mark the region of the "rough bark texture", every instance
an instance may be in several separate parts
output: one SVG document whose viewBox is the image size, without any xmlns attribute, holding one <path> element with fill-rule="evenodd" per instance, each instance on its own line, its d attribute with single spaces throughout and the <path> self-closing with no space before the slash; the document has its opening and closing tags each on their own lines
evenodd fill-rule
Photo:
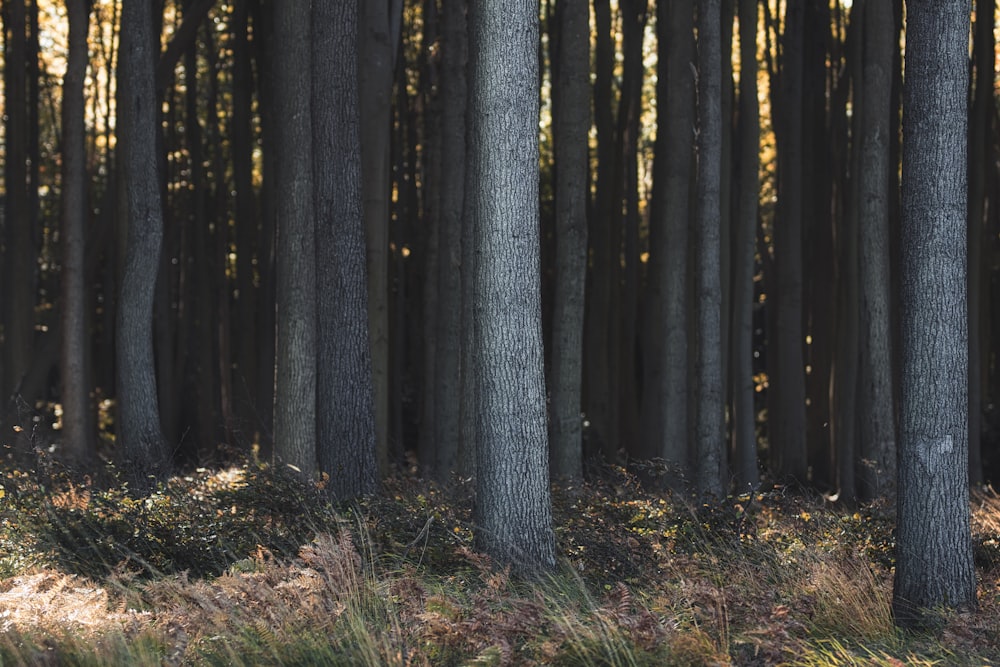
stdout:
<svg viewBox="0 0 1000 667">
<path fill-rule="evenodd" d="M 976 603 L 976 584 L 972 556 L 968 478 L 968 395 L 966 293 L 966 190 L 969 3 L 962 0 L 912 0 L 907 3 L 907 32 L 903 101 L 902 236 L 902 378 L 897 520 L 897 553 L 893 605 L 897 625 L 918 626 L 936 622 L 939 607 L 973 608 Z"/>
<path fill-rule="evenodd" d="M 722 497 L 724 492 L 723 469 L 725 465 L 724 446 L 724 392 L 723 388 L 721 312 L 722 304 L 720 248 L 721 216 L 721 155 L 722 149 L 720 0 L 700 0 L 697 7 L 698 114 L 695 232 L 696 261 L 695 274 L 695 304 L 697 316 L 697 330 L 695 374 L 696 400 L 695 442 L 697 450 L 697 486 L 701 494 Z"/>
<path fill-rule="evenodd" d="M 157 121 L 156 100 L 153 87 L 153 44 L 151 6 L 146 3 L 126 3 L 122 11 L 121 77 L 125 80 L 123 104 L 125 185 L 128 210 L 128 225 L 125 258 L 117 312 L 116 331 L 118 418 L 118 435 L 126 475 L 135 490 L 140 491 L 149 486 L 148 475 L 159 475 L 165 471 L 167 453 L 159 416 L 153 347 L 153 304 L 157 273 L 149 268 L 159 266 L 163 234 L 163 223 L 156 148 Z"/>
<path fill-rule="evenodd" d="M 339 501 L 374 492 L 378 479 L 371 359 L 368 333 L 367 288 L 364 258 L 365 242 L 361 195 L 361 164 L 358 107 L 357 66 L 358 15 L 356 3 L 342 0 L 313 0 L 313 46 L 312 127 L 316 228 L 317 308 L 317 450 L 321 473 L 329 474 L 328 491 Z"/>
<path fill-rule="evenodd" d="M 731 370 L 732 414 L 733 466 L 737 481 L 737 492 L 756 488 L 759 483 L 754 404 L 754 386 L 752 360 L 753 330 L 752 313 L 754 293 L 753 277 L 759 191 L 759 118 L 756 58 L 757 44 L 758 7 L 756 0 L 739 0 L 739 13 L 741 66 L 739 90 L 738 165 L 738 207 L 733 220 L 731 348 L 730 364 Z"/>
<path fill-rule="evenodd" d="M 894 489 L 896 444 L 893 404 L 893 384 L 890 318 L 889 211 L 889 123 L 893 32 L 890 0 L 865 0 L 863 73 L 861 159 L 859 214 L 859 232 L 861 304 L 860 373 L 859 422 L 861 426 L 859 490 L 863 498 L 869 499 L 892 494 Z"/>
<path fill-rule="evenodd" d="M 465 0 L 445 0 L 442 7 L 442 44 L 441 93 L 443 97 L 441 123 L 441 185 L 438 255 L 438 301 L 434 379 L 435 383 L 434 407 L 435 453 L 434 473 L 442 481 L 457 471 L 461 439 L 461 384 L 462 334 L 461 324 L 462 304 L 462 220 L 465 190 L 465 116 L 467 92 L 466 69 L 468 54 Z"/>
<path fill-rule="evenodd" d="M 475 508 L 476 544 L 495 559 L 528 570 L 555 565 L 554 536 L 551 525 L 540 299 L 538 181 L 538 4 L 530 0 L 471 4 L 470 166 L 476 189 L 469 193 L 476 230 L 476 262 L 474 278 L 475 378 L 477 397 L 477 492 Z"/>
<path fill-rule="evenodd" d="M 311 105 L 310 100 L 310 51 L 312 20 L 309 3 L 275 2 L 274 7 L 274 85 L 275 99 L 277 244 L 276 249 L 276 337 L 274 423 L 274 455 L 277 463 L 296 467 L 305 478 L 312 479 L 316 469 L 316 339 L 317 335 L 314 207 L 313 198 Z"/>
<path fill-rule="evenodd" d="M 69 50 L 63 86 L 63 177 L 62 200 L 63 260 L 61 270 L 62 345 L 61 364 L 63 420 L 62 439 L 62 455 L 73 464 L 86 466 L 94 452 L 94 438 L 92 433 L 89 405 L 90 384 L 87 376 L 89 344 L 86 325 L 87 289 L 84 270 L 87 208 L 87 182 L 84 116 L 85 112 L 84 85 L 88 55 L 87 38 L 89 23 L 89 3 L 85 0 L 67 0 L 69 26 Z"/>
<path fill-rule="evenodd" d="M 554 95 L 557 99 L 554 127 L 556 178 L 556 284 L 553 326 L 551 394 L 552 398 L 550 461 L 553 477 L 576 478 L 582 476 L 582 445 L 581 394 L 585 280 L 587 259 L 587 234 L 588 134 L 590 126 L 589 51 L 589 12 L 586 0 L 559 0 L 555 10 L 559 28 L 558 73 Z"/>
</svg>

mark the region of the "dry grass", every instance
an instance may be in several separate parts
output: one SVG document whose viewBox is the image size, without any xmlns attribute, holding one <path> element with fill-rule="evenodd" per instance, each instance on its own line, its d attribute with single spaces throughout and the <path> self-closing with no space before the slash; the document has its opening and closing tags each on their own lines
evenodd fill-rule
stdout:
<svg viewBox="0 0 1000 667">
<path fill-rule="evenodd" d="M 980 612 L 958 616 L 936 635 L 901 635 L 890 618 L 892 537 L 890 516 L 877 505 L 855 513 L 777 491 L 706 507 L 646 492 L 619 470 L 601 482 L 554 491 L 557 536 L 563 557 L 559 569 L 538 581 L 521 581 L 472 550 L 468 492 L 459 487 L 445 491 L 412 479 L 390 480 L 381 496 L 347 507 L 329 507 L 321 496 L 263 468 L 247 467 L 174 480 L 149 499 L 128 502 L 120 492 L 82 485 L 35 486 L 28 476 L 8 475 L 0 532 L 5 577 L 0 580 L 0 665 L 248 665 L 271 664 L 388 665 L 933 665 L 1000 664 L 1000 564 L 991 545 L 1000 540 L 1000 500 L 992 492 L 975 498 L 975 540 L 980 579 Z"/>
</svg>

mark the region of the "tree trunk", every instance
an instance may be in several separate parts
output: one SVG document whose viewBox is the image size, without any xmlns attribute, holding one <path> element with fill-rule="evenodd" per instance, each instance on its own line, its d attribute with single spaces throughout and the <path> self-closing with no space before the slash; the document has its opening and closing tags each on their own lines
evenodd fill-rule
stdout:
<svg viewBox="0 0 1000 667">
<path fill-rule="evenodd" d="M 69 49 L 63 87 L 63 177 L 62 200 L 63 257 L 61 270 L 62 284 L 62 311 L 61 400 L 63 409 L 62 454 L 71 464 L 87 470 L 95 451 L 95 442 L 89 399 L 91 384 L 88 374 L 89 338 L 87 334 L 87 290 L 84 264 L 86 239 L 87 201 L 87 177 L 84 116 L 85 112 L 84 87 L 88 56 L 87 38 L 90 14 L 88 0 L 67 0 L 66 6 L 69 23 Z"/>
<path fill-rule="evenodd" d="M 558 75 L 553 93 L 555 105 L 554 131 L 556 182 L 556 285 L 552 350 L 550 446 L 550 463 L 552 477 L 577 478 L 582 476 L 582 441 L 581 396 L 585 282 L 587 259 L 587 224 L 586 215 L 589 160 L 588 135 L 591 123 L 589 77 L 590 47 L 589 13 L 586 0 L 559 0 L 556 9 L 559 37 L 557 59 Z"/>
<path fill-rule="evenodd" d="M 739 172 L 737 176 L 738 208 L 734 219 L 732 265 L 730 382 L 732 394 L 732 415 L 733 465 L 737 480 L 737 491 L 756 489 L 759 483 L 756 436 L 756 416 L 754 407 L 753 342 L 754 259 L 756 247 L 757 216 L 759 203 L 759 117 L 756 55 L 758 16 L 757 0 L 739 0 L 740 52 L 738 155 Z"/>
<path fill-rule="evenodd" d="M 905 627 L 936 625 L 940 607 L 975 608 L 976 580 L 972 554 L 968 476 L 968 379 L 966 254 L 967 236 L 967 122 L 969 2 L 911 0 L 907 4 L 907 40 L 903 100 L 904 122 L 902 188 L 902 367 L 896 563 L 893 603 L 896 624 Z"/>
<path fill-rule="evenodd" d="M 310 39 L 312 20 L 309 3 L 274 3 L 275 50 L 274 55 L 274 88 L 275 96 L 277 232 L 276 266 L 277 284 L 274 431 L 274 455 L 277 463 L 295 468 L 305 479 L 312 479 L 316 469 L 316 341 L 317 334 L 316 269 L 312 158 Z"/>
<path fill-rule="evenodd" d="M 319 333 L 317 351 L 318 456 L 321 472 L 330 475 L 328 490 L 335 499 L 346 500 L 375 491 L 378 477 L 370 343 L 368 338 L 367 285 L 364 261 L 365 239 L 362 211 L 361 162 L 357 76 L 358 4 L 336 0 L 315 0 L 313 7 L 313 45 L 312 130 L 315 200 L 318 321 Z"/>
<path fill-rule="evenodd" d="M 538 49 L 539 23 L 537 2 L 522 0 L 515 2 L 471 4 L 470 20 L 470 167 L 476 189 L 469 194 L 476 227 L 475 306 L 475 378 L 477 398 L 477 493 L 475 506 L 476 542 L 494 559 L 527 571 L 556 564 L 549 487 L 540 297 L 538 183 Z"/>
<path fill-rule="evenodd" d="M 125 3 L 122 12 L 122 39 L 120 76 L 124 81 L 123 115 L 124 171 L 128 210 L 126 250 L 116 322 L 117 358 L 118 432 L 125 473 L 134 491 L 140 493 L 150 487 L 148 475 L 159 476 L 167 469 L 167 452 L 160 424 L 153 347 L 153 306 L 157 272 L 149 268 L 159 266 L 163 234 L 163 220 L 156 148 L 158 115 L 153 84 L 153 44 L 151 6 L 145 3 Z"/>
<path fill-rule="evenodd" d="M 467 91 L 466 70 L 468 54 L 465 0 L 445 0 L 442 7 L 441 138 L 440 216 L 438 234 L 438 300 L 435 360 L 434 424 L 436 452 L 434 474 L 440 481 L 457 471 L 461 438 L 461 377 L 462 339 L 461 319 L 462 307 L 462 242 L 461 233 L 465 189 L 465 115 Z"/>
<path fill-rule="evenodd" d="M 803 316 L 802 303 L 803 281 L 802 261 L 803 171 L 804 167 L 802 107 L 803 95 L 803 2 L 788 3 L 784 31 L 782 35 L 781 68 L 775 107 L 775 130 L 778 152 L 778 191 L 777 218 L 774 226 L 775 284 L 769 288 L 776 298 L 768 304 L 775 309 L 775 330 L 769 338 L 769 361 L 775 363 L 770 378 L 771 408 L 768 419 L 770 447 L 771 471 L 779 479 L 789 479 L 804 483 L 807 477 L 806 438 Z"/>
<path fill-rule="evenodd" d="M 893 400 L 890 312 L 889 221 L 889 122 L 893 36 L 890 0 L 865 0 L 863 25 L 864 43 L 862 104 L 859 108 L 862 118 L 859 212 L 859 277 L 861 292 L 860 375 L 859 422 L 861 426 L 859 491 L 864 499 L 893 495 L 896 445 Z"/>
</svg>

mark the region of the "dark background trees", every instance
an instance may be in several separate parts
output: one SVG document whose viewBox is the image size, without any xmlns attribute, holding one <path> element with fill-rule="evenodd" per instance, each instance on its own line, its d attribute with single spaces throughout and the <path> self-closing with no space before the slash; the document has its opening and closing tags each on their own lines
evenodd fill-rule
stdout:
<svg viewBox="0 0 1000 667">
<path fill-rule="evenodd" d="M 144 19 L 117 0 L 4 2 L 3 193 L 0 382 L 3 443 L 26 460 L 52 442 L 68 460 L 127 455 L 145 465 L 161 450 L 176 465 L 219 462 L 237 451 L 277 457 L 307 473 L 331 467 L 330 404 L 359 419 L 358 433 L 382 473 L 413 467 L 444 482 L 475 473 L 477 390 L 475 267 L 497 258 L 476 251 L 471 203 L 484 183 L 469 167 L 466 124 L 472 79 L 467 2 L 410 0 L 358 3 L 356 46 L 315 64 L 311 13 L 273 0 L 164 0 Z M 537 237 L 540 303 L 553 473 L 577 477 L 611 463 L 632 465 L 651 483 L 681 489 L 697 486 L 704 453 L 719 452 L 719 487 L 703 478 L 703 491 L 789 482 L 812 487 L 848 502 L 892 493 L 895 421 L 905 410 L 901 390 L 901 249 L 909 238 L 899 206 L 902 4 L 899 0 L 723 2 L 710 20 L 699 3 L 665 0 L 540 1 L 532 90 L 538 101 L 538 191 L 523 190 L 540 219 L 516 233 Z M 998 477 L 997 246 L 994 3 L 976 5 L 968 115 L 968 381 L 969 477 L 976 483 Z M 718 75 L 694 35 L 712 36 L 719 25 Z M 719 122 L 697 115 L 717 93 Z M 504 143 L 508 162 L 536 148 Z M 81 65 L 81 20 L 89 23 L 87 60 Z M 708 349 L 719 354 L 718 372 L 703 373 Z M 718 280 L 719 341 L 706 315 L 714 312 Z M 509 59 L 513 46 L 503 43 L 491 58 Z M 354 360 L 337 371 L 341 353 Z"/>
</svg>

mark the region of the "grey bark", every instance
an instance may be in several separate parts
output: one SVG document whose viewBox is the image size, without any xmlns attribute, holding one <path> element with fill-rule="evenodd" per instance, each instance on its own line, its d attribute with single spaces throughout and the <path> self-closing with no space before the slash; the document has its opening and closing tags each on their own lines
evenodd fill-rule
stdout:
<svg viewBox="0 0 1000 667">
<path fill-rule="evenodd" d="M 756 0 L 739 0 L 740 62 L 738 147 L 737 208 L 733 222 L 732 282 L 731 303 L 732 310 L 731 329 L 730 379 L 732 396 L 731 430 L 733 443 L 733 465 L 739 491 L 756 488 L 759 483 L 754 406 L 754 384 L 752 362 L 753 329 L 752 314 L 754 294 L 753 278 L 759 191 L 759 117 L 756 54 L 757 44 L 758 8 Z"/>
<path fill-rule="evenodd" d="M 125 80 L 122 110 L 125 185 L 128 210 L 126 247 L 116 322 L 117 361 L 118 435 L 125 473 L 134 490 L 140 492 L 149 487 L 149 475 L 157 476 L 166 471 L 167 455 L 159 415 L 153 346 L 153 305 L 157 273 L 149 268 L 159 266 L 163 235 L 163 223 L 156 149 L 157 133 L 157 112 L 153 81 L 153 45 L 151 5 L 144 3 L 126 3 L 122 10 L 121 77 Z"/>
<path fill-rule="evenodd" d="M 434 379 L 435 474 L 441 480 L 458 470 L 461 437 L 462 281 L 462 225 L 464 198 L 466 140 L 465 112 L 467 92 L 466 69 L 468 54 L 465 0 L 444 0 L 442 7 L 441 128 L 440 219 L 438 233 L 438 301 Z"/>
<path fill-rule="evenodd" d="M 586 0 L 559 0 L 555 10 L 559 25 L 558 76 L 553 94 L 557 99 L 554 132 L 556 180 L 556 285 L 553 324 L 550 443 L 550 464 L 553 477 L 577 478 L 582 476 L 582 441 L 581 396 L 585 281 L 587 258 L 587 225 L 586 216 L 588 173 L 590 114 L 589 67 L 590 58 L 589 13 Z"/>
<path fill-rule="evenodd" d="M 309 3 L 275 2 L 273 12 L 275 36 L 274 64 L 276 179 L 277 244 L 276 249 L 276 338 L 274 420 L 274 455 L 277 463 L 295 467 L 305 479 L 312 479 L 316 469 L 316 348 L 317 326 L 315 233 L 313 192 L 310 75 L 312 18 Z"/>
<path fill-rule="evenodd" d="M 859 422 L 861 426 L 859 492 L 867 499 L 893 494 L 896 443 L 893 403 L 893 383 L 890 314 L 889 216 L 889 123 L 893 37 L 891 0 L 865 0 L 863 26 L 864 38 L 861 155 L 859 214 L 859 231 L 861 306 Z"/>
<path fill-rule="evenodd" d="M 654 369 L 643 392 L 642 417 L 643 433 L 648 442 L 644 449 L 663 458 L 671 469 L 672 484 L 689 469 L 688 368 L 688 335 L 689 291 L 688 245 L 690 217 L 690 198 L 695 130 L 694 27 L 693 3 L 676 0 L 658 4 L 658 21 L 660 57 L 665 60 L 665 69 L 661 64 L 661 80 L 665 85 L 657 88 L 666 98 L 666 103 L 659 106 L 656 157 L 657 186 L 654 191 L 659 199 L 651 220 L 650 285 L 654 330 L 661 333 L 650 342 L 650 363 Z"/>
<path fill-rule="evenodd" d="M 698 116 L 696 205 L 694 226 L 695 234 L 696 264 L 694 273 L 697 332 L 695 367 L 696 414 L 695 443 L 697 454 L 697 486 L 701 494 L 722 497 L 724 490 L 724 393 L 723 389 L 721 312 L 722 306 L 721 271 L 721 165 L 722 143 L 721 92 L 721 17 L 719 0 L 699 0 L 697 7 Z"/>
<path fill-rule="evenodd" d="M 504 2 L 473 3 L 470 8 L 470 170 L 476 189 L 468 193 L 476 226 L 474 296 L 477 475 L 475 515 L 477 545 L 495 559 L 529 571 L 555 565 L 549 484 L 540 299 L 538 177 L 538 5 L 531 0 L 512 0 Z"/>
<path fill-rule="evenodd" d="M 63 132 L 62 242 L 64 251 L 61 270 L 62 290 L 61 400 L 63 408 L 62 453 L 71 464 L 86 467 L 94 453 L 94 440 L 89 405 L 90 382 L 87 374 L 89 346 L 87 331 L 87 289 L 84 264 L 85 256 L 87 205 L 87 181 L 84 115 L 85 111 L 84 86 L 88 56 L 87 38 L 90 14 L 88 0 L 66 0 L 69 25 L 67 67 L 63 84 L 62 128 Z"/>
<path fill-rule="evenodd" d="M 939 608 L 973 608 L 976 604 L 976 581 L 972 555 L 968 477 L 968 405 L 966 249 L 968 41 L 971 11 L 967 0 L 910 0 L 907 4 L 906 53 L 903 98 L 901 357 L 902 363 L 900 441 L 898 477 L 896 566 L 892 604 L 896 623 L 903 627 L 933 625 Z"/>
<path fill-rule="evenodd" d="M 319 332 L 317 344 L 317 446 L 320 471 L 329 475 L 328 490 L 337 500 L 351 499 L 375 491 L 377 481 L 375 413 L 368 325 L 364 222 L 362 214 L 361 165 L 357 74 L 358 4 L 349 0 L 313 0 L 312 127 L 316 228 L 317 310 Z"/>
</svg>

